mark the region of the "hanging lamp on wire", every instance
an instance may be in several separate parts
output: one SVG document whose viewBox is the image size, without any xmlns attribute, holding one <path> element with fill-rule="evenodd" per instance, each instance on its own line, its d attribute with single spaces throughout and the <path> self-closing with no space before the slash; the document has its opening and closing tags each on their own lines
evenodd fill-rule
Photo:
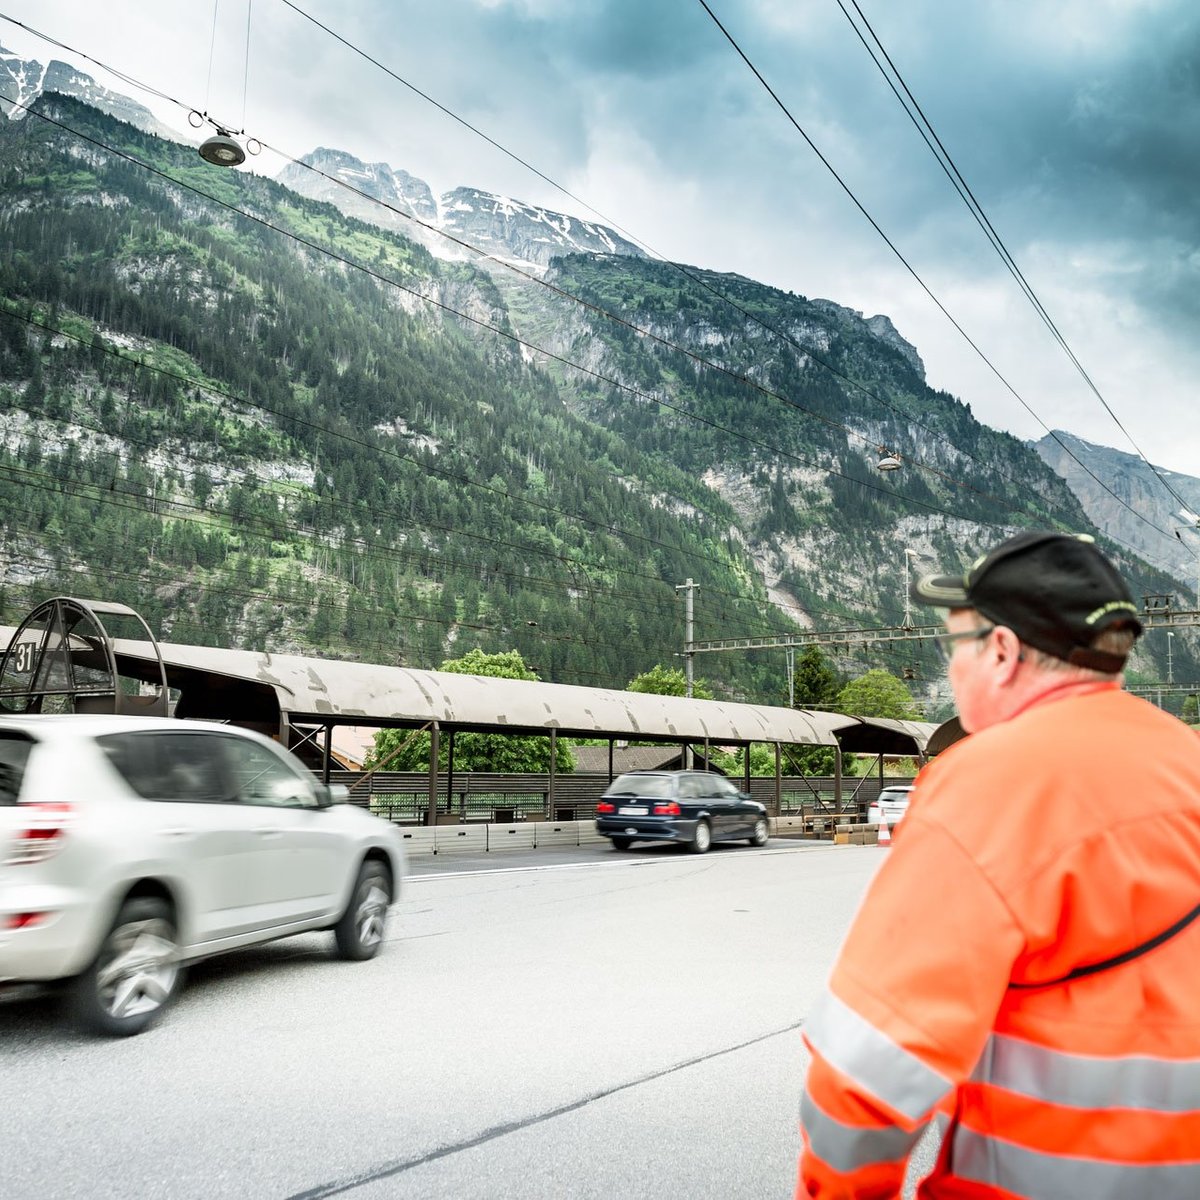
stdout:
<svg viewBox="0 0 1200 1200">
<path fill-rule="evenodd" d="M 245 162 L 247 153 L 256 154 L 261 151 L 261 144 L 253 138 L 247 140 L 245 148 L 235 139 L 235 135 L 244 137 L 245 110 L 248 75 L 250 24 L 253 0 L 247 0 L 246 43 L 244 57 L 243 104 L 243 128 L 233 132 L 209 116 L 207 108 L 202 113 L 195 110 L 188 114 L 189 123 L 196 129 L 207 123 L 216 131 L 204 140 L 198 148 L 198 152 L 205 161 L 215 166 L 236 167 Z M 211 90 L 212 67 L 215 49 L 217 13 L 220 0 L 214 0 L 213 29 L 210 44 L 210 55 L 207 90 Z"/>
</svg>

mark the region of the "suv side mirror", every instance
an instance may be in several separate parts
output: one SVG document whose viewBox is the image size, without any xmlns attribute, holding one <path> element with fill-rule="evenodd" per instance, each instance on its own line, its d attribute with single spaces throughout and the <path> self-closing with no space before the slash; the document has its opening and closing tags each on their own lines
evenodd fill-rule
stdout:
<svg viewBox="0 0 1200 1200">
<path fill-rule="evenodd" d="M 318 808 L 327 808 L 336 804 L 348 802 L 348 789 L 345 785 L 337 784 L 328 785 L 317 783 L 313 786 L 316 794 Z"/>
</svg>

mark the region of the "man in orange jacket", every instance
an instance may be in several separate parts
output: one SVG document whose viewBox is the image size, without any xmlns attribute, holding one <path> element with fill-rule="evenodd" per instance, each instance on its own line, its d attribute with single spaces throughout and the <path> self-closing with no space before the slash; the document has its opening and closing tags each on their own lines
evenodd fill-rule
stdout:
<svg viewBox="0 0 1200 1200">
<path fill-rule="evenodd" d="M 1181 722 L 1121 690 L 1123 664 L 1142 627 L 1126 584 L 1088 538 L 1027 532 L 1005 542 L 959 577 L 926 576 L 913 586 L 914 599 L 948 609 L 943 643 L 962 725 L 970 734 L 921 771 L 892 850 L 872 883 L 823 993 L 803 1029 L 812 1057 L 802 1102 L 798 1197 L 898 1197 L 910 1152 L 932 1121 L 943 1134 L 937 1165 L 918 1190 L 921 1198 L 1196 1200 L 1200 1195 L 1200 860 L 1200 739 Z"/>
</svg>

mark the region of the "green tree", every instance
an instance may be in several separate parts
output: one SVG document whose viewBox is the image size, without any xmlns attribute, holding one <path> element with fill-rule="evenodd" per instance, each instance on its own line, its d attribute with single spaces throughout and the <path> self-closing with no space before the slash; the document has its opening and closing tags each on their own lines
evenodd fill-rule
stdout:
<svg viewBox="0 0 1200 1200">
<path fill-rule="evenodd" d="M 751 775 L 758 777 L 773 777 L 775 773 L 775 759 L 774 746 L 763 743 L 755 743 L 750 746 L 750 757 Z M 735 780 L 744 778 L 745 768 L 745 748 L 740 748 L 734 752 L 714 751 L 710 756 L 712 763 Z M 788 774 L 786 757 L 782 762 L 783 773 Z"/>
<path fill-rule="evenodd" d="M 673 696 L 686 696 L 687 692 L 686 674 L 683 670 L 676 668 L 667 668 L 659 664 L 648 671 L 637 675 L 627 685 L 626 690 L 644 694 L 655 694 Z M 703 680 L 693 679 L 692 698 L 711 700 L 713 696 L 711 689 Z"/>
<path fill-rule="evenodd" d="M 550 740 L 548 736 L 529 736 L 471 733 L 458 733 L 455 738 L 455 770 L 506 773 L 544 773 L 550 769 Z M 376 732 L 373 749 L 363 764 L 368 770 L 383 762 L 386 770 L 415 771 L 428 769 L 430 754 L 430 735 L 403 729 L 387 729 Z M 489 654 L 477 648 L 459 659 L 444 661 L 440 669 L 445 672 L 530 681 L 537 681 L 539 677 L 527 667 L 518 651 Z M 575 759 L 565 739 L 556 739 L 555 769 L 560 772 L 572 772 L 575 767 Z M 439 767 L 448 768 L 449 739 L 442 737 L 439 743 Z M 402 745 L 402 750 L 390 757 Z"/>
<path fill-rule="evenodd" d="M 1182 708 L 1181 717 L 1186 723 L 1194 725 L 1200 723 L 1200 702 L 1198 702 L 1197 696 L 1193 694 L 1185 697 Z"/>
<path fill-rule="evenodd" d="M 799 709 L 829 709 L 835 707 L 840 687 L 839 679 L 825 657 L 816 646 L 807 646 L 795 661 L 794 685 L 795 707 Z"/>
<path fill-rule="evenodd" d="M 841 690 L 837 699 L 837 709 L 850 715 L 896 719 L 919 719 L 919 713 L 911 695 L 900 680 L 888 672 L 880 669 L 873 669 L 846 684 Z"/>
</svg>

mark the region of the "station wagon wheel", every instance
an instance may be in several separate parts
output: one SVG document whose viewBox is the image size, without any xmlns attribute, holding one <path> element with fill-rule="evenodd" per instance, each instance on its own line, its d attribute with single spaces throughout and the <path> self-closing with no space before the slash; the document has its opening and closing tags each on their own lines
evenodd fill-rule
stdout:
<svg viewBox="0 0 1200 1200">
<path fill-rule="evenodd" d="M 110 1036 L 128 1036 L 140 1032 L 156 1018 L 175 993 L 182 977 L 178 938 L 171 910 L 163 900 L 146 897 L 125 902 L 94 961 L 72 984 L 77 1015 L 86 1029 Z"/>
<path fill-rule="evenodd" d="M 382 945 L 391 893 L 390 875 L 386 867 L 378 861 L 369 860 L 361 867 L 346 910 L 334 928 L 337 950 L 342 958 L 354 961 L 364 961 L 375 956 Z"/>
<path fill-rule="evenodd" d="M 768 843 L 769 837 L 769 826 L 765 817 L 759 817 L 755 822 L 753 833 L 749 840 L 751 845 L 757 847 L 763 847 Z"/>
<path fill-rule="evenodd" d="M 688 848 L 693 853 L 702 854 L 708 851 L 711 845 L 712 838 L 710 825 L 705 818 L 698 821 Z"/>
<path fill-rule="evenodd" d="M 634 839 L 627 836 L 613 836 L 611 839 L 613 846 L 616 850 L 623 851 L 629 849 Z"/>
</svg>

